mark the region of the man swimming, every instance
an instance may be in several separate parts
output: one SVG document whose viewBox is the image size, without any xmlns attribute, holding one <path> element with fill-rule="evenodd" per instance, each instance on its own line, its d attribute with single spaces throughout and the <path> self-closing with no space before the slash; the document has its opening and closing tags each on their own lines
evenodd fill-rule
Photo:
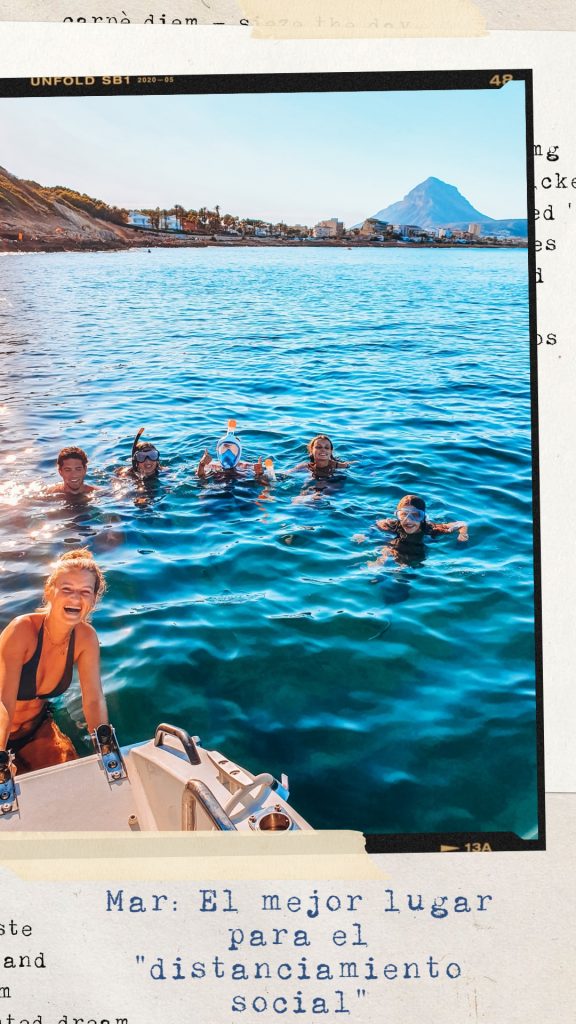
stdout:
<svg viewBox="0 0 576 1024">
<path fill-rule="evenodd" d="M 75 497 L 90 494 L 98 490 L 96 486 L 84 483 L 87 470 L 88 458 L 84 450 L 76 446 L 70 446 L 62 449 L 59 453 L 57 459 L 58 472 L 62 479 L 62 483 L 54 485 L 47 490 L 49 494 L 61 494 L 67 497 Z"/>
</svg>

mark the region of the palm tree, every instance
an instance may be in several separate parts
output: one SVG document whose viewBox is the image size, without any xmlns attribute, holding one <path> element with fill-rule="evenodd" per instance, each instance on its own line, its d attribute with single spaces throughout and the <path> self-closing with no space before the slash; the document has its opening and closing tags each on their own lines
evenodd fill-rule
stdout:
<svg viewBox="0 0 576 1024">
<path fill-rule="evenodd" d="M 178 225 L 180 230 L 182 230 L 184 215 L 185 217 L 185 212 L 184 207 L 180 204 L 175 204 L 171 213 L 173 213 L 177 220 Z"/>
<path fill-rule="evenodd" d="M 198 211 L 191 209 L 184 213 L 184 222 L 186 226 L 185 229 L 189 231 L 196 231 L 198 228 Z"/>
</svg>

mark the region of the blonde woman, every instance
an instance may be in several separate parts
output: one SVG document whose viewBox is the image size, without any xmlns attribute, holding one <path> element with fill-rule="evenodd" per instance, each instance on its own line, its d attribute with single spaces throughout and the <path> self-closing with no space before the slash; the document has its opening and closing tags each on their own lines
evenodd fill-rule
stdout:
<svg viewBox="0 0 576 1024">
<path fill-rule="evenodd" d="M 0 636 L 0 753 L 8 750 L 13 753 L 15 766 L 21 773 L 76 759 L 78 755 L 71 740 L 62 733 L 52 719 L 49 700 L 64 693 L 71 686 L 74 664 L 78 672 L 84 715 L 90 732 L 109 720 L 100 677 L 99 643 L 96 632 L 87 620 L 105 587 L 104 576 L 88 549 L 78 549 L 66 553 L 59 558 L 44 587 L 44 606 L 38 611 L 18 617 L 11 621 Z"/>
</svg>

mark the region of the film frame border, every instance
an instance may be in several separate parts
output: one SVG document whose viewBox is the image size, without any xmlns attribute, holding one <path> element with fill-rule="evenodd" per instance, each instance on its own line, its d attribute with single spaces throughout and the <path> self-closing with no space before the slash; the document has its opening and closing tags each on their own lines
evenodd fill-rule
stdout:
<svg viewBox="0 0 576 1024">
<path fill-rule="evenodd" d="M 491 831 L 365 834 L 366 853 L 499 852 L 546 850 L 544 746 L 542 607 L 542 575 L 540 533 L 539 415 L 538 410 L 535 221 L 535 196 L 533 106 L 533 77 L 531 69 L 494 67 L 476 70 L 341 72 L 297 72 L 214 74 L 153 74 L 62 76 L 39 76 L 39 85 L 36 78 L 0 78 L 0 99 L 129 95 L 211 94 L 218 95 L 242 93 L 333 92 L 468 90 L 503 89 L 507 83 L 491 84 L 490 80 L 511 76 L 514 81 L 523 81 L 525 88 L 526 177 L 527 193 L 529 352 L 531 421 L 533 579 L 534 587 L 535 713 L 538 838 L 523 839 L 513 832 Z"/>
</svg>

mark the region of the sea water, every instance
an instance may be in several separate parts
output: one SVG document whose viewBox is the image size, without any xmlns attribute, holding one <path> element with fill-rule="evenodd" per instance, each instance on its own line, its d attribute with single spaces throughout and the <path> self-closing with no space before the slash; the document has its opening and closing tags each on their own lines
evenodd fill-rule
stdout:
<svg viewBox="0 0 576 1024">
<path fill-rule="evenodd" d="M 112 720 L 122 744 L 148 738 L 161 720 L 182 726 L 252 771 L 288 772 L 293 805 L 316 827 L 350 827 L 374 833 L 503 830 L 531 837 L 537 824 L 531 424 L 526 250 L 319 248 L 140 249 L 101 253 L 24 254 L 0 257 L 1 445 L 0 570 L 2 585 L 1 624 L 38 606 L 43 580 L 57 554 L 87 544 L 107 572 L 108 590 L 92 619 L 102 644 L 103 679 Z M 431 521 L 467 521 L 471 539 L 463 544 L 454 532 L 427 544 L 425 558 L 406 566 L 392 559 L 373 567 L 387 538 L 372 528 L 408 492 L 424 496 Z M 246 461 L 274 457 L 276 483 L 199 481 L 194 471 L 205 448 L 213 452 L 230 416 L 236 419 Z M 88 479 L 100 488 L 91 499 L 48 498 L 41 489 L 58 481 L 54 462 L 59 448 L 74 443 L 90 456 Z M 286 472 L 307 458 L 305 443 L 320 431 L 332 437 L 336 456 L 353 464 L 320 492 L 306 475 Z M 132 439 L 140 425 L 162 453 L 159 483 L 145 490 L 115 471 L 129 466 Z M 57 719 L 87 753 L 78 686 L 61 698 Z"/>
</svg>

